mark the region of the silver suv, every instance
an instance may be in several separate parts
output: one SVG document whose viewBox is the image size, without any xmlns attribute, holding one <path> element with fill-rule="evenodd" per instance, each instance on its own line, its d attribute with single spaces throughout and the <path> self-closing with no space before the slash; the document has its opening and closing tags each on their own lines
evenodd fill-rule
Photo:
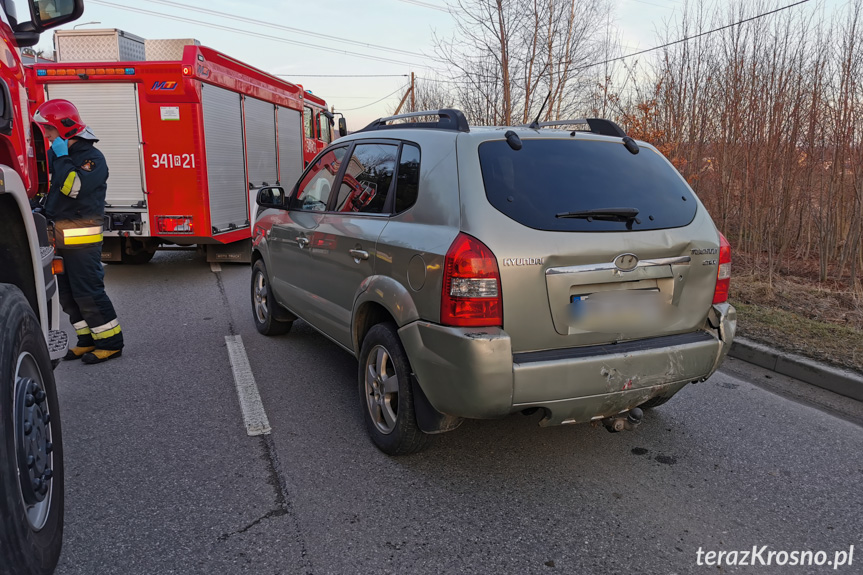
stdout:
<svg viewBox="0 0 863 575">
<path fill-rule="evenodd" d="M 460 111 L 447 109 L 383 118 L 327 147 L 308 167 L 291 193 L 272 187 L 259 191 L 253 244 L 252 307 L 257 330 L 266 335 L 284 334 L 298 317 L 358 358 L 359 399 L 370 436 L 382 451 L 396 456 L 424 448 L 431 435 L 456 428 L 464 418 L 496 418 L 519 412 L 542 411 L 542 426 L 599 420 L 614 432 L 640 423 L 641 409 L 663 404 L 688 383 L 704 381 L 718 368 L 732 343 L 737 313 L 727 302 L 730 273 L 730 247 L 684 179 L 653 146 L 629 138 L 613 121 L 590 119 L 515 127 L 472 127 Z"/>
</svg>

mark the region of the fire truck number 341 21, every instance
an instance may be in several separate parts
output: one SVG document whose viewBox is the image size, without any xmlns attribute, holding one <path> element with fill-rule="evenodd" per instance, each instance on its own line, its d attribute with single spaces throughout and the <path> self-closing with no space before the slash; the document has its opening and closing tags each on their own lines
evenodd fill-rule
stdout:
<svg viewBox="0 0 863 575">
<path fill-rule="evenodd" d="M 153 154 L 151 155 L 153 163 L 152 168 L 196 168 L 195 154 L 190 154 L 175 155 L 169 154 Z"/>
</svg>

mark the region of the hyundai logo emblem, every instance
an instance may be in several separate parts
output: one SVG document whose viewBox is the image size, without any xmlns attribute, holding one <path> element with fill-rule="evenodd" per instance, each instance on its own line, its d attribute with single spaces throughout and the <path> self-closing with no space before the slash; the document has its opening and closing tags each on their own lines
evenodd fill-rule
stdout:
<svg viewBox="0 0 863 575">
<path fill-rule="evenodd" d="M 613 261 L 614 265 L 621 271 L 629 272 L 633 270 L 637 267 L 639 260 L 637 256 L 630 253 L 618 255 Z"/>
</svg>

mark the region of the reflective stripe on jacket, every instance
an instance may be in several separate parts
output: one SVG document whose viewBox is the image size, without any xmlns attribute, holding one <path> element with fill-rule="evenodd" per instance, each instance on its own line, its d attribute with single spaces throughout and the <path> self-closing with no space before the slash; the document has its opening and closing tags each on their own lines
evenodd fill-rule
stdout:
<svg viewBox="0 0 863 575">
<path fill-rule="evenodd" d="M 69 220 L 54 222 L 53 231 L 55 247 L 59 249 L 73 249 L 77 247 L 81 248 L 102 242 L 103 238 L 103 228 L 100 220 L 92 219 L 85 220 Z"/>
</svg>

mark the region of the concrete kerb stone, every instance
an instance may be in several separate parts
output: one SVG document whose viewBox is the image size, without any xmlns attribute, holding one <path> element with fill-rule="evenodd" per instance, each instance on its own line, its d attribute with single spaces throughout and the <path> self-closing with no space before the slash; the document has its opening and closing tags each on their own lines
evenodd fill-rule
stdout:
<svg viewBox="0 0 863 575">
<path fill-rule="evenodd" d="M 744 338 L 736 337 L 728 355 L 770 370 L 863 402 L 863 375 L 852 371 L 837 368 L 797 355 L 780 351 L 765 345 Z"/>
</svg>

